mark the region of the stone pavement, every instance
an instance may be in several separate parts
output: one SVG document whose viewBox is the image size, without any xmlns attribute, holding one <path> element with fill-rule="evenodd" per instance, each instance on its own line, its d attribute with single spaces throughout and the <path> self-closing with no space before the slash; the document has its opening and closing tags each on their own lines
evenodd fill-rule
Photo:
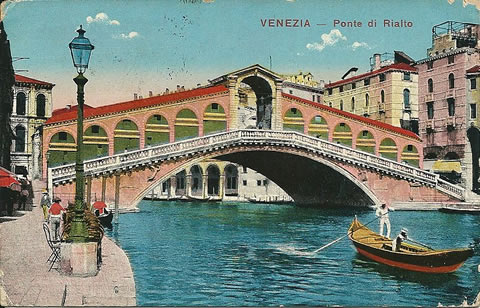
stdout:
<svg viewBox="0 0 480 308">
<path fill-rule="evenodd" d="M 67 288 L 65 306 L 136 306 L 135 284 L 131 267 L 127 256 L 122 249 L 105 236 L 102 241 L 102 264 L 101 269 L 95 277 L 84 278 L 64 276 L 54 269 L 49 272 L 49 265 L 46 261 L 51 252 L 47 244 L 42 227 L 43 215 L 39 203 L 43 182 L 36 182 L 34 186 L 35 201 L 32 211 L 18 212 L 24 215 L 13 217 L 16 219 L 0 219 L 0 305 L 39 306 L 61 306 L 65 287 Z"/>
</svg>

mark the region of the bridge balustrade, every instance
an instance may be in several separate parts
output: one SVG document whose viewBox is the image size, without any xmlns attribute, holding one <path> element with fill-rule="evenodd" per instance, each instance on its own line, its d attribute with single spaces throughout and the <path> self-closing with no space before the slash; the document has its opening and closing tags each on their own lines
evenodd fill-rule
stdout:
<svg viewBox="0 0 480 308">
<path fill-rule="evenodd" d="M 317 138 L 293 131 L 243 130 L 233 130 L 167 144 L 163 144 L 143 149 L 91 160 L 85 162 L 85 170 L 87 175 L 97 174 L 105 172 L 113 172 L 119 169 L 132 168 L 137 166 L 151 164 L 169 158 L 173 158 L 196 152 L 207 151 L 212 151 L 215 147 L 241 144 L 246 141 L 261 144 L 270 144 L 294 147 L 302 147 L 306 149 L 334 159 L 368 167 L 413 181 L 432 186 L 436 186 L 442 191 L 459 199 L 463 199 L 465 189 L 440 179 L 438 175 L 412 166 L 348 147 L 344 145 L 333 143 L 323 139 Z M 51 168 L 49 181 L 54 184 L 73 180 L 75 173 L 74 164 Z"/>
</svg>

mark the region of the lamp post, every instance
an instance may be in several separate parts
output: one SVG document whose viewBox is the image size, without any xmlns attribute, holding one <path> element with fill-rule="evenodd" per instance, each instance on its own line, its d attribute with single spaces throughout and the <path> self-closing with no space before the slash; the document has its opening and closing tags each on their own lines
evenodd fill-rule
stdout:
<svg viewBox="0 0 480 308">
<path fill-rule="evenodd" d="M 82 75 L 88 67 L 91 52 L 94 48 L 88 38 L 84 37 L 85 30 L 81 27 L 77 30 L 78 34 L 69 45 L 74 66 L 77 70 L 78 75 L 73 79 L 77 86 L 77 145 L 75 171 L 76 173 L 76 182 L 74 216 L 71 226 L 71 230 L 68 238 L 73 242 L 86 242 L 88 236 L 88 232 L 84 214 L 85 209 L 84 196 L 85 184 L 83 158 L 83 122 L 84 100 L 84 87 L 88 80 Z"/>
</svg>

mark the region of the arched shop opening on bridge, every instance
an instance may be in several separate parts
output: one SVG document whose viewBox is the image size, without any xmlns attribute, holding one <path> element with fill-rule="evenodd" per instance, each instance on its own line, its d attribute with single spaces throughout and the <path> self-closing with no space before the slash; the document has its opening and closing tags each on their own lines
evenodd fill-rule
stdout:
<svg viewBox="0 0 480 308">
<path fill-rule="evenodd" d="M 140 135 L 137 124 L 129 119 L 124 119 L 119 122 L 115 128 L 114 135 L 114 153 L 118 153 L 133 150 L 139 149 L 140 144 L 139 139 L 140 139 Z"/>
<path fill-rule="evenodd" d="M 240 128 L 247 128 L 268 129 L 272 129 L 272 115 L 273 111 L 272 100 L 272 88 L 268 82 L 268 81 L 261 77 L 257 76 L 249 76 L 241 80 L 240 86 L 238 91 L 239 99 L 239 105 L 238 120 Z"/>
<path fill-rule="evenodd" d="M 61 165 L 69 164 L 75 162 L 76 154 L 76 142 L 73 136 L 66 132 L 59 132 L 54 134 L 50 140 L 47 154 L 47 158 L 49 167 L 53 167 Z"/>
</svg>

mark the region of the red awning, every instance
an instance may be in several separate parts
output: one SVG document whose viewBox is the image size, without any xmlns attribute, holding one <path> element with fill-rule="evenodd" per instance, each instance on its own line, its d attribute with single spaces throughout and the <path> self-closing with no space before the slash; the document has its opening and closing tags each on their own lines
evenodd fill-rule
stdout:
<svg viewBox="0 0 480 308">
<path fill-rule="evenodd" d="M 21 185 L 19 181 L 16 178 L 15 174 L 2 167 L 0 167 L 0 187 L 4 187 L 17 191 L 21 191 Z"/>
</svg>

